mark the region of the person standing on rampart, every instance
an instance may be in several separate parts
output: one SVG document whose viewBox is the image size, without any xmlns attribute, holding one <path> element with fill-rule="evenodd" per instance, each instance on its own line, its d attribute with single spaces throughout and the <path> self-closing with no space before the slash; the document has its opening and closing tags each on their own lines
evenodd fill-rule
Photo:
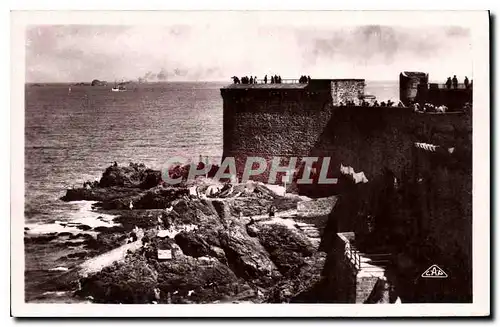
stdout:
<svg viewBox="0 0 500 327">
<path fill-rule="evenodd" d="M 264 78 L 264 83 L 267 84 L 267 73 Z"/>
<path fill-rule="evenodd" d="M 456 76 L 455 74 L 452 80 L 454 90 L 455 89 L 457 89 L 458 85 L 458 81 Z"/>
<path fill-rule="evenodd" d="M 466 89 L 470 88 L 469 87 L 469 81 L 467 75 L 464 80 L 464 84 Z"/>
<path fill-rule="evenodd" d="M 445 84 L 448 89 L 450 89 L 452 84 L 451 78 L 449 76 Z"/>
</svg>

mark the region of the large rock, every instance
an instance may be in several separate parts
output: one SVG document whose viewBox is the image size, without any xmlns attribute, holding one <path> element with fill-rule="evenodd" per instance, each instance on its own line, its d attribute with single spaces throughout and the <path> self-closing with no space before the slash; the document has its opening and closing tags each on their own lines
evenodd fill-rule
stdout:
<svg viewBox="0 0 500 327">
<path fill-rule="evenodd" d="M 156 271 L 152 269 L 145 259 L 139 257 L 128 258 L 124 263 L 116 263 L 109 267 L 104 268 L 101 272 L 81 280 L 81 289 L 77 294 L 83 297 L 90 296 L 94 297 L 94 302 L 99 303 L 116 303 L 133 304 L 150 303 L 155 300 L 155 295 L 154 290 L 158 284 Z"/>
<path fill-rule="evenodd" d="M 221 246 L 224 250 L 230 266 L 233 271 L 239 276 L 258 285 L 270 285 L 274 283 L 276 279 L 282 277 L 277 268 L 270 258 L 267 252 L 257 239 L 251 237 L 247 234 L 245 226 L 233 220 L 228 227 L 220 232 L 220 238 Z"/>
<path fill-rule="evenodd" d="M 190 198 L 187 197 L 175 202 L 172 210 L 165 219 L 169 225 L 182 225 L 191 224 L 199 226 L 210 226 L 213 228 L 222 228 L 222 221 L 217 211 L 210 201 Z"/>
<path fill-rule="evenodd" d="M 90 188 L 75 188 L 67 190 L 65 196 L 62 197 L 61 200 L 66 201 L 78 201 L 82 200 L 93 201 L 108 201 L 119 200 L 124 198 L 137 196 L 141 194 L 143 190 L 136 188 L 112 187 L 94 187 Z"/>
<path fill-rule="evenodd" d="M 184 196 L 189 196 L 189 190 L 184 188 L 175 188 L 171 187 L 169 188 L 157 187 L 147 191 L 142 197 L 133 203 L 135 209 L 163 209 L 167 208 L 171 205 L 173 201 L 179 199 Z"/>
<path fill-rule="evenodd" d="M 114 218 L 115 223 L 120 223 L 126 231 L 132 231 L 136 227 L 147 230 L 158 227 L 159 219 L 167 215 L 163 210 L 126 210 L 122 211 L 111 211 L 111 213 L 118 213 L 120 217 Z"/>
<path fill-rule="evenodd" d="M 270 289 L 267 296 L 266 302 L 271 303 L 324 303 L 329 302 L 330 295 L 328 294 L 329 288 L 326 287 L 325 277 L 323 276 L 323 272 L 326 259 L 326 253 L 322 252 L 318 252 L 313 255 L 305 259 L 300 269 L 296 271 L 294 275 L 287 279 L 284 279 Z"/>
<path fill-rule="evenodd" d="M 129 166 L 115 166 L 113 165 L 108 167 L 103 174 L 99 182 L 100 187 L 120 186 L 127 187 L 138 187 L 144 189 L 152 188 L 162 183 L 161 176 L 161 171 L 152 170 L 147 168 L 143 165 L 139 165 L 131 163 Z"/>
<path fill-rule="evenodd" d="M 127 257 L 125 261 L 106 268 L 96 274 L 81 280 L 81 289 L 77 294 L 82 297 L 92 296 L 96 303 L 144 304 L 153 302 L 162 303 L 208 303 L 224 299 L 231 299 L 249 288 L 244 281 L 240 281 L 231 270 L 216 259 L 204 257 L 196 259 L 188 256 L 177 256 L 171 260 L 160 262 L 153 259 L 147 259 L 141 255 L 135 254 Z"/>
<path fill-rule="evenodd" d="M 161 300 L 163 303 L 171 301 L 173 303 L 207 303 L 235 296 L 247 287 L 244 282 L 240 282 L 234 273 L 225 265 L 220 262 L 216 259 L 203 257 L 197 259 L 190 257 L 186 257 L 175 260 L 155 263 L 155 267 L 158 273 L 158 287 L 161 292 Z"/>
<path fill-rule="evenodd" d="M 211 256 L 220 258 L 224 261 L 225 253 L 222 258 L 220 251 L 220 243 L 217 230 L 209 227 L 202 227 L 189 232 L 181 232 L 175 236 L 175 240 L 182 250 L 184 254 L 194 257 Z"/>
<path fill-rule="evenodd" d="M 283 275 L 288 276 L 295 274 L 305 262 L 305 258 L 311 256 L 315 251 L 314 247 L 307 237 L 301 232 L 283 225 L 277 224 L 257 224 L 259 230 L 257 236 L 261 243 L 270 255 L 271 260 L 275 263 L 279 270 Z"/>
</svg>

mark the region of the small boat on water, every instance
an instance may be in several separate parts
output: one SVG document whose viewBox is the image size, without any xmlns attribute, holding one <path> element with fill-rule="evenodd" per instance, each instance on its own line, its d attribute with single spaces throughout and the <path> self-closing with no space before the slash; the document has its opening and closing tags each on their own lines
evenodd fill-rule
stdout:
<svg viewBox="0 0 500 327">
<path fill-rule="evenodd" d="M 115 87 L 114 86 L 111 90 L 111 91 L 116 92 L 122 92 L 126 91 L 126 88 L 125 87 L 120 85 L 121 86 Z"/>
<path fill-rule="evenodd" d="M 110 90 L 113 92 L 122 92 L 126 91 L 126 90 L 125 86 L 121 83 L 117 85 L 115 81 L 115 86 Z"/>
</svg>

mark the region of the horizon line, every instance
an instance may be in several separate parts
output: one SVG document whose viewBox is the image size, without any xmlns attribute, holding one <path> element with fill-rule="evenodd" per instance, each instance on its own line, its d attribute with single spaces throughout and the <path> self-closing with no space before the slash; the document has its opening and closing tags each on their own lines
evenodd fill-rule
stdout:
<svg viewBox="0 0 500 327">
<path fill-rule="evenodd" d="M 130 80 L 132 81 L 126 81 L 121 83 L 134 84 L 143 84 L 166 83 L 222 83 L 231 82 L 230 78 L 226 80 L 175 80 L 157 81 L 141 82 Z M 26 82 L 23 84 L 77 84 L 82 83 L 87 84 L 91 84 L 92 81 L 89 82 L 85 81 L 66 81 L 62 82 L 48 81 L 37 81 L 35 82 Z M 365 81 L 372 82 L 398 82 L 398 79 L 364 79 Z M 113 84 L 114 82 L 103 80 L 99 80 L 99 81 Z M 334 80 L 337 78 L 332 78 L 330 79 Z M 357 79 L 356 77 L 351 79 Z"/>
</svg>

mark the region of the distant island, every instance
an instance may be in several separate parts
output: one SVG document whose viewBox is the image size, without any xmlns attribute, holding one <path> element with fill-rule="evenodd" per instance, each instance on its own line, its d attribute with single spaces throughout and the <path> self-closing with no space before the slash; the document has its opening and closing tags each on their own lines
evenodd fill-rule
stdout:
<svg viewBox="0 0 500 327">
<path fill-rule="evenodd" d="M 106 81 L 102 81 L 95 79 L 91 82 L 91 86 L 106 86 L 107 84 L 107 82 Z"/>
</svg>

